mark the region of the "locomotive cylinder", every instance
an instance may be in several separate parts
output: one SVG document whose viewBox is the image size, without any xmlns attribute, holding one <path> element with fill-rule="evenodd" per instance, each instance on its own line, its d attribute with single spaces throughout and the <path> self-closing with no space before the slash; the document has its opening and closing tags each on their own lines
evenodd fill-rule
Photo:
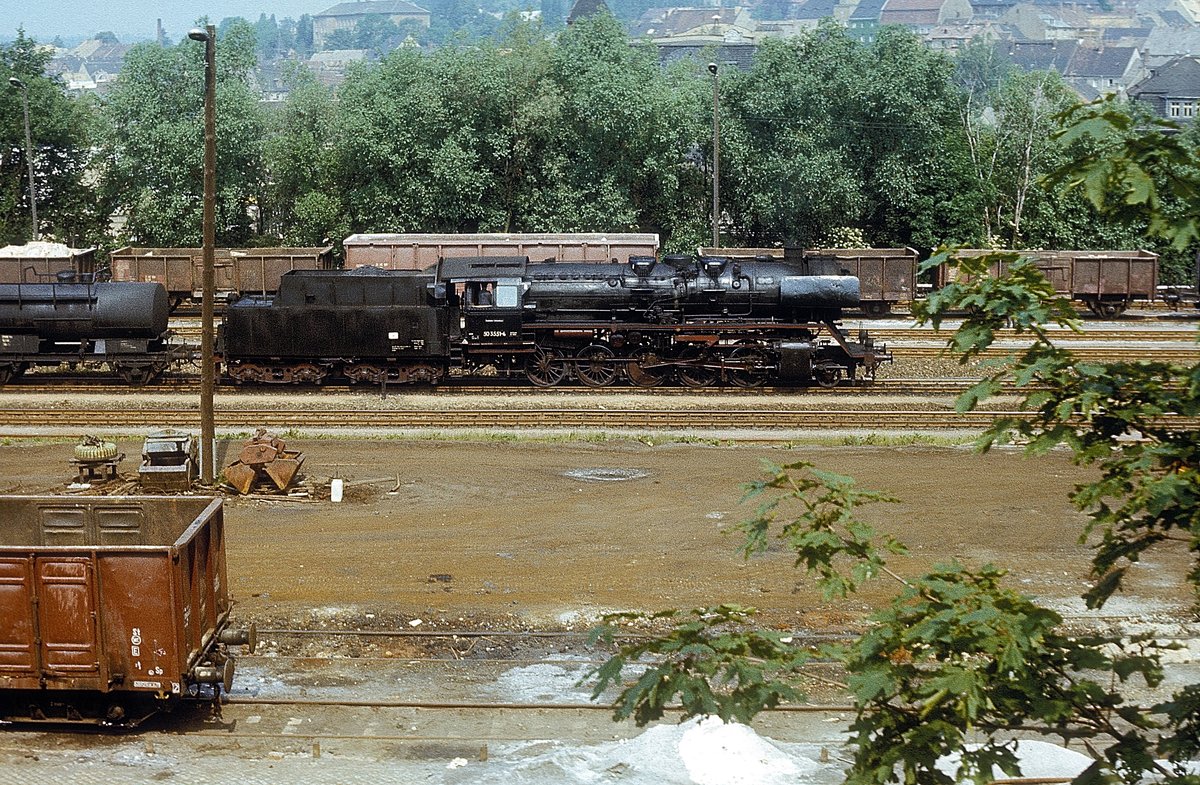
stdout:
<svg viewBox="0 0 1200 785">
<path fill-rule="evenodd" d="M 159 283 L 128 282 L 92 284 L 0 284 L 0 333 L 34 335 L 46 340 L 78 340 L 79 336 L 102 338 L 154 339 L 163 334 L 168 328 L 169 305 L 166 289 Z"/>
</svg>

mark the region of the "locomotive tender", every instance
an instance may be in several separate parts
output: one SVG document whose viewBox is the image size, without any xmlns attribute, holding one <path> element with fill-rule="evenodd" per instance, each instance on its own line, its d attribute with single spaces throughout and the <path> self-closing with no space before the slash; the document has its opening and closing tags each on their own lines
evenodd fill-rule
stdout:
<svg viewBox="0 0 1200 785">
<path fill-rule="evenodd" d="M 632 257 L 628 264 L 531 263 L 524 257 L 443 258 L 431 272 L 389 271 L 366 267 L 345 271 L 295 271 L 284 275 L 277 296 L 244 298 L 229 308 L 217 341 L 226 377 L 239 382 L 318 383 L 334 379 L 374 383 L 437 382 L 456 372 L 468 375 L 485 371 L 549 387 L 571 379 L 596 388 L 627 380 L 636 386 L 653 387 L 671 380 L 692 388 L 726 383 L 750 388 L 767 382 L 835 386 L 842 380 L 872 379 L 878 366 L 892 358 L 864 334 L 854 341 L 835 324 L 843 309 L 859 305 L 859 279 L 841 275 L 810 275 L 782 261 L 680 256 Z"/>
</svg>

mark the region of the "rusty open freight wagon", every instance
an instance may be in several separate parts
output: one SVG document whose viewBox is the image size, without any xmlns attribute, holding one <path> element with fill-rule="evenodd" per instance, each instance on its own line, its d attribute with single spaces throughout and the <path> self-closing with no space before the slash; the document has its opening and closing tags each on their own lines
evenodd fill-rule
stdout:
<svg viewBox="0 0 1200 785">
<path fill-rule="evenodd" d="M 631 256 L 655 256 L 659 249 L 659 236 L 653 233 L 490 233 L 464 234 L 411 234 L 366 233 L 350 235 L 343 242 L 346 269 L 369 266 L 395 270 L 424 270 L 447 258 L 514 256 L 524 256 L 535 262 L 545 261 L 628 264 Z"/>
<path fill-rule="evenodd" d="M 332 246 L 323 247 L 217 248 L 214 252 L 214 290 L 218 300 L 234 300 L 243 295 L 270 295 L 276 293 L 282 274 L 297 269 L 331 269 L 334 265 Z M 203 250 L 199 248 L 169 248 L 125 247 L 113 252 L 110 257 L 110 274 L 113 281 L 160 282 L 167 290 L 169 296 L 176 305 L 186 301 L 200 302 L 203 288 Z"/>
<path fill-rule="evenodd" d="M 226 575 L 225 534 L 222 500 L 203 497 L 108 497 L 0 496 L 0 722 L 85 723 L 118 726 L 132 726 L 156 711 L 173 708 L 183 701 L 218 701 L 222 690 L 228 691 L 234 674 L 230 645 L 254 645 L 254 629 L 238 630 L 230 626 L 231 603 Z"/>
</svg>

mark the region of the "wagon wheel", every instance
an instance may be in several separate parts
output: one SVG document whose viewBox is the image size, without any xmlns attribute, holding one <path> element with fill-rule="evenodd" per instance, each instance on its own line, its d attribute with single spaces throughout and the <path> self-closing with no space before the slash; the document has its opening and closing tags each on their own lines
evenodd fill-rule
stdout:
<svg viewBox="0 0 1200 785">
<path fill-rule="evenodd" d="M 890 312 L 890 304 L 886 302 L 875 301 L 864 304 L 864 309 L 867 314 L 873 316 L 881 316 Z"/>
<path fill-rule="evenodd" d="M 651 349 L 641 348 L 631 353 L 626 369 L 626 373 L 633 384 L 640 387 L 654 387 L 664 383 L 669 371 L 669 365 L 665 364 L 656 351 Z"/>
<path fill-rule="evenodd" d="M 761 386 L 767 381 L 769 373 L 766 367 L 770 360 L 766 351 L 760 346 L 753 344 L 749 344 L 736 347 L 729 356 L 734 365 L 727 368 L 727 377 L 733 385 L 744 388 L 752 388 Z"/>
<path fill-rule="evenodd" d="M 676 369 L 676 375 L 679 382 L 684 386 L 695 388 L 711 386 L 717 380 L 717 374 L 715 370 L 706 366 L 710 359 L 707 351 L 703 349 L 694 347 L 686 347 L 679 355 L 679 364 Z"/>
<path fill-rule="evenodd" d="M 567 374 L 567 367 L 563 359 L 563 355 L 558 349 L 539 347 L 535 348 L 534 353 L 527 358 L 525 365 L 525 372 L 528 379 L 536 386 L 545 387 L 555 386 L 564 380 Z"/>
<path fill-rule="evenodd" d="M 15 370 L 15 364 L 0 364 L 0 386 L 5 384 L 16 375 Z"/>
<path fill-rule="evenodd" d="M 136 387 L 140 387 L 145 385 L 154 380 L 160 371 L 156 371 L 155 366 L 150 365 L 142 366 L 136 366 L 120 364 L 116 366 L 117 372 L 120 376 L 129 386 Z"/>
<path fill-rule="evenodd" d="M 834 388 L 839 384 L 842 372 L 842 368 L 835 366 L 826 366 L 814 369 L 814 378 L 819 385 L 826 388 Z"/>
<path fill-rule="evenodd" d="M 575 359 L 575 372 L 581 383 L 590 387 L 601 387 L 611 385 L 616 378 L 618 367 L 614 362 L 615 354 L 608 346 L 601 344 L 592 344 L 580 350 Z"/>
</svg>

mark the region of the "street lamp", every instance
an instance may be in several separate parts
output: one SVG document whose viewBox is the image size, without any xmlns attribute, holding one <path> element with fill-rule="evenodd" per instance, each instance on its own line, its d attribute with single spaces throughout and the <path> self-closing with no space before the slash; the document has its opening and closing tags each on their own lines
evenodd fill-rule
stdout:
<svg viewBox="0 0 1200 785">
<path fill-rule="evenodd" d="M 713 163 L 712 186 L 712 245 L 715 250 L 720 247 L 719 229 L 720 211 L 719 182 L 719 151 L 720 137 L 719 114 L 719 84 L 718 65 L 714 63 L 708 63 L 707 68 L 712 77 L 713 91 Z"/>
<path fill-rule="evenodd" d="M 26 84 L 17 77 L 10 77 L 9 84 L 16 89 L 21 90 L 24 117 L 25 151 L 28 168 L 29 189 L 32 226 L 32 240 L 36 242 L 39 238 L 39 231 L 36 204 L 36 188 L 34 176 L 33 151 L 31 139 L 29 113 L 28 92 Z"/>
<path fill-rule="evenodd" d="M 205 145 L 204 160 L 202 314 L 201 351 L 202 356 L 200 413 L 201 417 L 201 483 L 211 486 L 214 482 L 216 458 L 214 404 L 215 371 L 214 358 L 215 243 L 216 157 L 215 101 L 216 97 L 216 27 L 209 24 L 205 29 L 195 28 L 188 32 L 189 39 L 205 42 L 205 85 L 204 108 Z"/>
</svg>

